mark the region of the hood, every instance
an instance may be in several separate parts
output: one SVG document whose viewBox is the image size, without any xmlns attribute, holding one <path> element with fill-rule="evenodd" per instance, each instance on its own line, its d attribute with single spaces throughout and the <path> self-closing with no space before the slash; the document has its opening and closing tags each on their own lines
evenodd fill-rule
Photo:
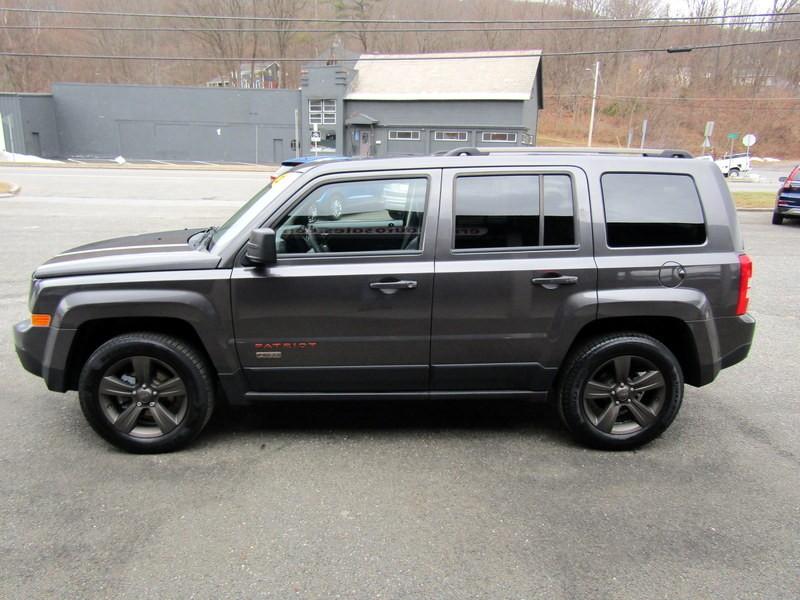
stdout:
<svg viewBox="0 0 800 600">
<path fill-rule="evenodd" d="M 79 275 L 150 271 L 205 269 L 216 268 L 220 258 L 202 249 L 194 250 L 188 243 L 189 238 L 204 229 L 183 229 L 179 230 L 121 237 L 84 245 L 65 251 L 42 264 L 34 273 L 34 278 L 46 278 Z"/>
</svg>

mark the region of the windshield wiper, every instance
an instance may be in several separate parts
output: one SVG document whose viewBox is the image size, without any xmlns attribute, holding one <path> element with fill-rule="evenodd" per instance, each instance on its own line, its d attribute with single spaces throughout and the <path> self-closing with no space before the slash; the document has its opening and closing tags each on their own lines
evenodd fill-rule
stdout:
<svg viewBox="0 0 800 600">
<path fill-rule="evenodd" d="M 207 249 L 211 239 L 218 229 L 213 226 L 207 229 L 199 231 L 192 235 L 189 242 L 193 249 L 198 249 L 202 247 Z"/>
<path fill-rule="evenodd" d="M 218 229 L 216 226 L 212 226 L 204 232 L 199 242 L 198 247 L 203 247 L 209 250 L 211 241 L 214 235 Z"/>
</svg>

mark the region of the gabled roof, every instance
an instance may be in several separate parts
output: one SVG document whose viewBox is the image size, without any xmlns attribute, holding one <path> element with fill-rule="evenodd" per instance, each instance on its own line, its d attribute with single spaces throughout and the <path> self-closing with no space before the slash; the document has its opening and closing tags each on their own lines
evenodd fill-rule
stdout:
<svg viewBox="0 0 800 600">
<path fill-rule="evenodd" d="M 533 98 L 534 86 L 540 70 L 540 50 L 524 50 L 520 51 L 461 52 L 415 55 L 363 55 L 355 65 L 356 74 L 345 97 L 348 100 L 527 100 Z M 369 60 L 370 56 L 379 57 L 383 60 Z M 422 56 L 425 60 L 413 60 Z M 488 56 L 492 58 L 478 58 Z"/>
</svg>

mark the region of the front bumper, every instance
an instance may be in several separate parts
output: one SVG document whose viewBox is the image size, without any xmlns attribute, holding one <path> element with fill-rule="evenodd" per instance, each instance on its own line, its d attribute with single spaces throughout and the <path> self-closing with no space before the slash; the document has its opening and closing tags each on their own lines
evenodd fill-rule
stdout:
<svg viewBox="0 0 800 600">
<path fill-rule="evenodd" d="M 47 328 L 41 328 L 33 327 L 29 320 L 17 323 L 14 327 L 14 337 L 15 349 L 21 363 L 25 370 L 37 376 L 42 376 L 42 363 L 47 335 Z"/>
<path fill-rule="evenodd" d="M 37 376 L 42 377 L 50 390 L 61 392 L 67 391 L 67 383 L 65 375 L 66 359 L 75 331 L 50 327 L 33 327 L 29 319 L 15 324 L 14 329 L 14 336 L 15 350 L 24 369 Z"/>
</svg>

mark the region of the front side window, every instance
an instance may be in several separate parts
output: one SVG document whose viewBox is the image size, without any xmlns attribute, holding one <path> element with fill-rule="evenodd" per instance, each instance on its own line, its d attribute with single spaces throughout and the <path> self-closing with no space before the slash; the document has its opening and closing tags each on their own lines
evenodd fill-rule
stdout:
<svg viewBox="0 0 800 600">
<path fill-rule="evenodd" d="M 574 207 L 571 178 L 565 174 L 532 175 L 465 176 L 457 178 L 454 197 L 455 224 L 454 249 L 499 249 L 575 245 Z"/>
<path fill-rule="evenodd" d="M 482 132 L 482 142 L 507 142 L 516 143 L 517 139 L 517 134 L 513 132 Z"/>
<path fill-rule="evenodd" d="M 309 124 L 321 124 L 332 125 L 336 124 L 336 101 L 333 99 L 320 99 L 316 100 L 309 100 Z"/>
<path fill-rule="evenodd" d="M 434 136 L 435 141 L 467 141 L 468 137 L 468 133 L 465 131 L 435 131 Z"/>
<path fill-rule="evenodd" d="M 706 229 L 700 200 L 693 180 L 689 175 L 640 173 L 606 173 L 601 178 L 601 183 L 605 210 L 607 239 L 609 247 L 667 246 L 704 244 L 706 238 Z"/>
<path fill-rule="evenodd" d="M 275 227 L 278 253 L 290 255 L 324 253 L 419 251 L 421 247 L 428 182 L 427 178 L 405 178 L 340 182 L 327 184 L 317 188 L 300 201 Z"/>
</svg>

